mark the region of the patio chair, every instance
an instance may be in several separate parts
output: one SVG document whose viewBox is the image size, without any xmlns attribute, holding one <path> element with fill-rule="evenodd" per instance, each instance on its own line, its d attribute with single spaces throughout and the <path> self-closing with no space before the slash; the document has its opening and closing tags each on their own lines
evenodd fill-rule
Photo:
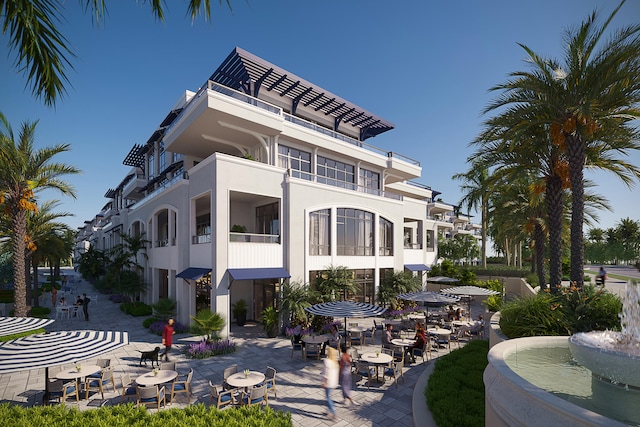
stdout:
<svg viewBox="0 0 640 427">
<path fill-rule="evenodd" d="M 70 310 L 68 306 L 58 306 L 60 305 L 56 306 L 56 319 L 62 319 L 66 318 L 69 319 L 69 316 Z"/>
<path fill-rule="evenodd" d="M 166 391 L 164 386 L 161 387 L 157 385 L 151 386 L 142 387 L 138 385 L 136 388 L 137 394 L 137 406 L 139 407 L 143 405 L 145 406 L 154 405 L 159 410 L 162 404 L 166 407 Z"/>
<path fill-rule="evenodd" d="M 120 377 L 122 388 L 120 403 L 124 401 L 128 401 L 133 398 L 135 400 L 137 395 L 136 384 L 134 380 L 132 380 L 129 373 L 126 373 Z"/>
<path fill-rule="evenodd" d="M 94 379 L 96 378 L 87 377 L 85 383 L 85 398 L 88 399 L 90 390 L 96 390 L 100 392 L 103 400 L 104 400 L 104 390 L 107 385 L 111 383 L 114 392 L 116 392 L 115 384 L 113 376 L 113 369 L 110 365 L 101 371 L 100 378 Z"/>
<path fill-rule="evenodd" d="M 404 352 L 404 348 L 401 346 L 397 346 L 393 345 L 391 349 L 393 353 L 392 354 L 394 361 L 400 361 L 400 360 L 404 361 L 404 357 L 405 353 Z"/>
<path fill-rule="evenodd" d="M 209 380 L 210 395 L 209 404 L 210 406 L 215 399 L 217 409 L 221 409 L 227 406 L 231 405 L 235 405 L 235 399 L 233 391 L 229 390 L 225 391 L 222 387 L 220 389 Z"/>
<path fill-rule="evenodd" d="M 369 344 L 374 344 L 375 333 L 376 327 L 374 326 L 364 332 L 363 343 L 364 344 L 366 344 L 367 340 L 371 343 Z"/>
<path fill-rule="evenodd" d="M 385 368 L 383 376 L 393 378 L 396 388 L 398 387 L 397 383 L 398 377 L 401 377 L 404 384 L 404 377 L 403 370 L 404 364 L 403 360 L 398 362 L 392 363 L 390 367 Z"/>
<path fill-rule="evenodd" d="M 360 355 L 357 349 L 353 348 L 348 348 L 347 351 L 351 358 L 352 364 L 352 372 L 355 372 L 356 366 L 356 362 L 360 357 Z"/>
<path fill-rule="evenodd" d="M 230 376 L 238 372 L 238 368 L 237 364 L 235 364 L 230 366 L 223 371 L 223 388 L 226 390 L 234 390 L 235 388 L 229 385 L 226 380 Z"/>
<path fill-rule="evenodd" d="M 314 343 L 306 343 L 306 344 L 303 348 L 303 357 L 304 361 L 306 361 L 308 357 L 312 357 L 316 359 L 316 360 L 320 360 L 320 356 L 321 352 L 320 344 Z"/>
<path fill-rule="evenodd" d="M 431 355 L 431 341 L 430 337 L 427 337 L 427 339 L 423 347 L 421 348 L 413 348 L 411 354 L 414 359 L 421 356 L 422 360 L 423 365 L 425 361 L 425 354 L 427 355 L 427 359 L 428 361 Z"/>
<path fill-rule="evenodd" d="M 268 406 L 267 385 L 263 383 L 264 384 L 253 387 L 243 396 L 242 400 L 242 404 L 247 406 L 267 404 L 265 405 Z"/>
<path fill-rule="evenodd" d="M 101 367 L 103 369 L 109 366 L 110 366 L 111 359 L 103 359 L 100 358 L 96 360 L 96 365 Z M 88 376 L 88 377 L 95 378 L 100 378 L 101 372 L 101 371 L 95 373 Z"/>
<path fill-rule="evenodd" d="M 303 351 L 303 347 L 302 342 L 294 342 L 293 336 L 291 339 L 292 350 L 291 351 L 291 358 L 293 358 L 293 355 L 295 351 L 300 351 L 300 352 L 302 356 Z"/>
<path fill-rule="evenodd" d="M 180 380 L 179 377 L 172 382 L 171 396 L 171 400 L 173 403 L 174 398 L 177 393 L 185 393 L 187 396 L 187 403 L 190 404 L 191 387 L 191 383 L 193 375 L 193 368 L 190 368 L 189 372 L 184 380 Z M 181 377 L 185 377 L 184 375 Z"/>
<path fill-rule="evenodd" d="M 270 366 L 267 366 L 265 373 L 265 379 L 264 383 L 266 384 L 267 388 L 267 395 L 272 390 L 274 394 L 274 398 L 278 399 L 277 398 L 276 386 L 275 377 L 277 372 L 276 369 Z"/>
<path fill-rule="evenodd" d="M 79 394 L 77 388 L 77 383 L 74 381 L 59 380 L 50 381 L 49 386 L 49 401 L 54 400 L 58 400 L 58 403 L 64 404 L 69 397 L 75 396 L 77 402 L 79 402 Z"/>
<path fill-rule="evenodd" d="M 171 370 L 176 371 L 176 362 L 174 361 L 169 361 L 165 362 L 161 362 L 160 365 L 160 370 Z"/>
<path fill-rule="evenodd" d="M 357 345 L 361 347 L 362 347 L 363 339 L 362 337 L 363 333 L 361 332 L 350 332 L 348 333 L 349 337 L 349 341 L 351 346 Z"/>
<path fill-rule="evenodd" d="M 367 378 L 367 388 L 369 391 L 371 379 L 375 376 L 375 369 L 365 362 L 361 361 L 356 361 L 356 370 L 354 374 L 354 379 L 357 383 L 358 379 Z"/>
</svg>

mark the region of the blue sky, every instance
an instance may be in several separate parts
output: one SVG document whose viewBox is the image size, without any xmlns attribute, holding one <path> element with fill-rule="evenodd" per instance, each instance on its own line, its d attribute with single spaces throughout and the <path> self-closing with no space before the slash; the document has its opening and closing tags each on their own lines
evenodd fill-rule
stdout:
<svg viewBox="0 0 640 427">
<path fill-rule="evenodd" d="M 91 17 L 82 13 L 78 1 L 68 0 L 61 27 L 74 51 L 68 94 L 53 108 L 46 107 L 25 89 L 25 78 L 12 67 L 14 56 L 6 56 L 7 36 L 0 40 L 4 53 L 0 58 L 0 108 L 17 132 L 22 121 L 39 120 L 36 138 L 39 147 L 68 142 L 73 150 L 57 159 L 79 167 L 84 173 L 67 179 L 76 189 L 77 201 L 49 192 L 45 197 L 62 200 L 57 210 L 75 214 L 65 220 L 74 229 L 97 214 L 108 201 L 103 194 L 118 185 L 130 169 L 121 163 L 134 144 L 144 144 L 185 90 L 197 90 L 237 45 L 394 123 L 396 128 L 366 142 L 420 161 L 424 169 L 420 182 L 440 191 L 444 201 L 456 204 L 461 196 L 460 183 L 451 179 L 453 174 L 467 171 L 466 160 L 473 150 L 468 145 L 479 132 L 484 118 L 479 112 L 495 97 L 487 89 L 505 80 L 509 72 L 528 69 L 520 42 L 541 54 L 561 59 L 563 29 L 577 25 L 597 7 L 605 18 L 619 2 L 603 0 L 470 1 L 363 1 L 233 0 L 233 13 L 214 2 L 212 23 L 188 20 L 184 2 L 170 2 L 164 24 L 155 20 L 146 6 L 133 1 L 110 1 L 107 20 L 100 28 L 92 24 Z M 599 172 L 586 174 L 600 185 L 596 190 L 609 200 L 615 212 L 600 212 L 600 228 L 612 227 L 622 218 L 640 219 L 640 191 L 637 185 L 630 190 L 616 178 Z M 628 0 L 610 27 L 615 28 L 635 22 L 640 18 L 640 0 Z M 640 166 L 640 153 L 636 153 L 627 160 Z"/>
</svg>

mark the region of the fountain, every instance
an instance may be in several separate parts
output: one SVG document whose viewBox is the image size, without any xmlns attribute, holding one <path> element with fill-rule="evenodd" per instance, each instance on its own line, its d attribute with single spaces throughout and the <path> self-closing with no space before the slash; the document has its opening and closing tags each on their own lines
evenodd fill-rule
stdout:
<svg viewBox="0 0 640 427">
<path fill-rule="evenodd" d="M 572 337 L 534 337 L 506 340 L 492 347 L 488 357 L 489 363 L 484 374 L 486 405 L 486 426 L 536 426 L 559 425 L 584 426 L 640 426 L 640 328 L 640 290 L 635 282 L 628 285 L 623 299 L 622 332 L 602 331 L 576 334 Z"/>
<path fill-rule="evenodd" d="M 635 282 L 626 286 L 621 317 L 622 332 L 606 331 L 598 331 L 583 333 L 577 333 L 569 338 L 569 346 L 574 357 L 580 364 L 586 367 L 601 380 L 628 387 L 640 388 L 640 336 L 640 289 Z"/>
</svg>

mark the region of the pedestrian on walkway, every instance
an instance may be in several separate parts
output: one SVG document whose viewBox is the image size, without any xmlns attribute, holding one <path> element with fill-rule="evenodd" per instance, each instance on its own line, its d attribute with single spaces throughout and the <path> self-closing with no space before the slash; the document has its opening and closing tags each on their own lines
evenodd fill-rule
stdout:
<svg viewBox="0 0 640 427">
<path fill-rule="evenodd" d="M 162 343 L 165 347 L 165 352 L 159 356 L 164 356 L 164 361 L 169 361 L 168 354 L 171 349 L 172 343 L 172 335 L 175 334 L 174 327 L 173 328 L 174 323 L 174 319 L 170 317 L 164 327 L 162 334 Z"/>
<path fill-rule="evenodd" d="M 332 347 L 327 347 L 327 358 L 324 359 L 324 365 L 321 374 L 322 382 L 322 386 L 325 390 L 326 400 L 327 400 L 328 412 L 324 415 L 327 415 L 329 419 L 335 419 L 335 409 L 333 401 L 330 394 L 332 389 L 337 388 L 339 381 L 339 368 L 337 350 Z"/>
<path fill-rule="evenodd" d="M 51 291 L 52 305 L 55 309 L 57 302 L 57 287 L 56 289 L 55 284 L 52 283 Z"/>
<path fill-rule="evenodd" d="M 343 398 L 344 403 L 350 406 L 355 404 L 351 396 L 352 390 L 352 362 L 351 355 L 347 352 L 346 343 L 342 342 L 340 345 L 342 354 L 339 361 L 340 375 L 340 382 Z"/>
<path fill-rule="evenodd" d="M 89 321 L 88 306 L 91 300 L 87 297 L 86 293 L 83 293 L 82 303 L 83 313 L 84 313 L 85 321 Z"/>
</svg>

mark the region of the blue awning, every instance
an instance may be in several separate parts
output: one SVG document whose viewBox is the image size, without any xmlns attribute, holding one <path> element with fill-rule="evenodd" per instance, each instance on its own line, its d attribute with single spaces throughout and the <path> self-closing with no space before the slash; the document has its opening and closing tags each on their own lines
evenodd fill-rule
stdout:
<svg viewBox="0 0 640 427">
<path fill-rule="evenodd" d="M 241 269 L 227 269 L 233 280 L 253 280 L 277 278 L 290 278 L 291 276 L 285 268 L 245 268 Z"/>
<path fill-rule="evenodd" d="M 175 275 L 177 278 L 181 278 L 185 279 L 196 280 L 200 278 L 213 270 L 210 268 L 204 268 L 190 267 Z"/>
<path fill-rule="evenodd" d="M 404 269 L 406 269 L 413 272 L 420 271 L 429 271 L 432 269 L 424 264 L 407 264 L 403 266 L 406 268 Z"/>
</svg>

